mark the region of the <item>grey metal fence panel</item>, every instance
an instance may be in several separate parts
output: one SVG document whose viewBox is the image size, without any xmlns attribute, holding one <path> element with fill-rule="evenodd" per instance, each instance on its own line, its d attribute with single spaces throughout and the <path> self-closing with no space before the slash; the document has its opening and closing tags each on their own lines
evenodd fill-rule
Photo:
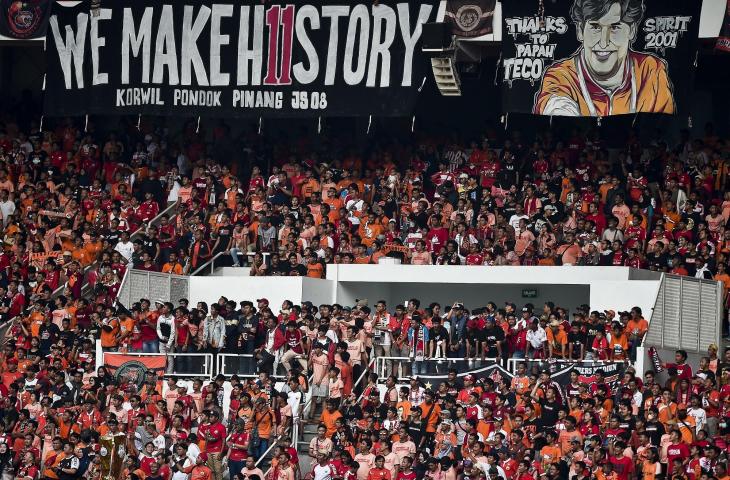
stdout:
<svg viewBox="0 0 730 480">
<path fill-rule="evenodd" d="M 130 303 L 138 302 L 140 298 L 149 298 L 149 272 L 133 270 L 129 274 L 130 288 Z"/>
<path fill-rule="evenodd" d="M 158 299 L 175 303 L 182 298 L 189 298 L 189 277 L 184 276 L 138 270 L 129 270 L 120 289 L 119 300 L 125 306 L 130 307 L 132 303 L 139 301 L 142 298 L 146 298 L 153 302 Z"/>
<path fill-rule="evenodd" d="M 680 348 L 690 351 L 695 351 L 700 349 L 699 337 L 701 316 L 700 313 L 700 291 L 701 281 L 693 279 L 680 278 L 681 296 L 679 300 L 680 322 L 680 328 L 678 337 Z"/>
<path fill-rule="evenodd" d="M 705 352 L 709 344 L 719 342 L 722 323 L 722 289 L 716 281 L 666 274 L 663 278 L 656 301 L 648 332 L 644 344 L 665 349 L 684 349 L 691 353 L 700 353 Z"/>
<path fill-rule="evenodd" d="M 150 272 L 149 277 L 149 294 L 148 298 L 151 300 L 155 300 L 160 299 L 164 301 L 169 301 L 170 297 L 170 282 L 168 274 Z"/>
<path fill-rule="evenodd" d="M 170 301 L 177 305 L 178 300 L 182 298 L 189 298 L 189 277 L 170 276 Z"/>
<path fill-rule="evenodd" d="M 682 294 L 681 281 L 668 275 L 665 278 L 664 287 L 665 291 L 664 296 L 664 319 L 663 346 L 673 348 L 679 348 L 679 339 L 681 324 L 680 298 Z"/>
</svg>

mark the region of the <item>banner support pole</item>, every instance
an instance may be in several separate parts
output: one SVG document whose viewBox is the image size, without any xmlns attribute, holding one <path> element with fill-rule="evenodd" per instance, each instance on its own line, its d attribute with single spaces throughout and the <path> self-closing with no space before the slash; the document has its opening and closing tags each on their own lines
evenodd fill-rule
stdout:
<svg viewBox="0 0 730 480">
<path fill-rule="evenodd" d="M 89 116 L 87 113 L 85 116 L 85 121 L 84 132 L 86 133 L 88 130 L 88 126 Z"/>
<path fill-rule="evenodd" d="M 368 123 L 366 133 L 368 136 L 370 131 L 372 119 L 372 115 L 369 115 Z"/>
<path fill-rule="evenodd" d="M 262 129 L 262 118 L 260 115 L 258 125 L 258 135 L 261 135 Z"/>
<path fill-rule="evenodd" d="M 502 53 L 501 50 L 498 59 L 496 63 L 495 73 L 494 80 L 494 85 L 497 86 L 498 84 L 499 66 L 501 62 L 502 58 Z"/>
<path fill-rule="evenodd" d="M 196 130 L 195 132 L 196 134 L 199 133 L 199 130 L 201 118 L 199 115 L 197 118 Z"/>
<path fill-rule="evenodd" d="M 141 114 L 138 114 L 137 130 L 140 131 L 141 127 Z"/>
</svg>

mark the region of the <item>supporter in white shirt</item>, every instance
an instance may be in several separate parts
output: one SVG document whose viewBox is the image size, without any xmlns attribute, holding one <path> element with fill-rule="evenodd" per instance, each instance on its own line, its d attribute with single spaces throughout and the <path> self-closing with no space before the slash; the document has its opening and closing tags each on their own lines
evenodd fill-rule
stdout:
<svg viewBox="0 0 730 480">
<path fill-rule="evenodd" d="M 132 264 L 132 258 L 134 250 L 134 244 L 129 239 L 129 232 L 122 232 L 120 235 L 121 237 L 114 249 L 114 250 L 119 252 L 125 260 L 127 260 L 128 264 Z"/>
<path fill-rule="evenodd" d="M 317 457 L 318 463 L 314 465 L 312 470 L 313 476 L 313 480 L 331 480 L 336 474 L 336 470 L 332 464 L 328 462 L 327 457 L 323 454 L 318 454 Z"/>
<path fill-rule="evenodd" d="M 159 342 L 159 352 L 164 354 L 172 351 L 172 348 L 175 342 L 176 336 L 175 319 L 171 312 L 175 307 L 169 302 L 163 303 L 158 300 L 157 305 L 160 310 L 160 314 L 158 318 L 156 330 Z M 164 325 L 168 326 L 170 330 L 162 331 L 162 326 Z"/>
<path fill-rule="evenodd" d="M 547 336 L 545 330 L 539 326 L 537 319 L 532 322 L 531 328 L 528 329 L 526 333 L 526 340 L 529 346 L 534 350 L 542 350 L 544 344 L 547 340 Z"/>
<path fill-rule="evenodd" d="M 515 213 L 510 217 L 509 222 L 510 226 L 512 226 L 516 233 L 519 233 L 519 223 L 521 219 L 525 219 L 529 224 L 529 217 L 523 213 L 523 209 L 521 205 L 517 204 L 515 207 Z"/>
<path fill-rule="evenodd" d="M 690 408 L 687 409 L 687 414 L 695 419 L 696 427 L 696 433 L 703 429 L 705 427 L 707 420 L 707 415 L 705 410 L 701 406 L 699 398 L 692 397 L 690 404 Z"/>
<path fill-rule="evenodd" d="M 9 223 L 10 217 L 16 211 L 16 207 L 14 202 L 9 199 L 9 195 L 7 191 L 2 191 L 2 197 L 0 200 L 0 212 L 2 215 L 3 228 Z"/>
</svg>

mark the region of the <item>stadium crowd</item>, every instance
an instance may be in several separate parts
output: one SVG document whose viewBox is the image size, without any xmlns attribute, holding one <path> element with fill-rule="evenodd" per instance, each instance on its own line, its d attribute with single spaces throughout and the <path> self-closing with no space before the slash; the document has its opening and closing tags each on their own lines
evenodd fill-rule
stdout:
<svg viewBox="0 0 730 480">
<path fill-rule="evenodd" d="M 124 439 L 122 479 L 129 480 L 298 480 L 402 480 L 673 479 L 726 479 L 730 439 L 730 349 L 720 359 L 715 344 L 697 365 L 688 365 L 686 352 L 678 351 L 673 362 L 657 366 L 668 371 L 668 380 L 659 383 L 659 371 L 636 372 L 631 363 L 633 348 L 641 343 L 648 324 L 637 307 L 628 312 L 594 311 L 584 304 L 571 313 L 553 304 L 497 307 L 493 302 L 470 310 L 461 304 L 424 306 L 415 297 L 405 305 L 389 306 L 378 300 L 371 309 L 365 299 L 352 306 L 283 303 L 278 309 L 265 299 L 238 302 L 222 298 L 212 304 L 140 300 L 128 309 L 118 305 L 80 303 L 68 308 L 38 297 L 20 321 L 12 325 L 0 358 L 0 471 L 6 479 L 101 480 L 102 437 L 117 433 Z M 139 383 L 95 363 L 94 343 L 98 339 L 106 352 L 196 352 L 252 354 L 239 360 L 240 375 L 188 381 L 167 374 L 164 379 L 149 369 Z M 627 365 L 621 378 L 610 381 L 600 375 L 586 383 L 574 372 L 567 383 L 558 383 L 544 367 L 559 359 L 617 361 Z M 505 360 L 524 357 L 512 376 L 472 374 L 458 377 L 456 368 L 441 367 L 443 357 Z M 376 357 L 403 357 L 386 363 L 384 387 L 373 369 Z M 316 434 L 304 448 L 297 444 L 307 423 L 316 427 Z M 271 448 L 272 458 L 266 472 L 255 464 Z"/>
<path fill-rule="evenodd" d="M 620 265 L 721 280 L 730 288 L 727 264 L 730 240 L 726 226 L 730 210 L 728 179 L 730 145 L 708 126 L 702 138 L 692 139 L 686 131 L 680 142 L 671 146 L 659 139 L 647 144 L 631 133 L 622 150 L 607 150 L 596 133 L 575 131 L 561 139 L 549 130 L 526 142 L 517 131 L 500 143 L 489 135 L 469 141 L 434 135 L 415 135 L 406 142 L 398 138 L 380 138 L 362 153 L 324 135 L 318 143 L 306 135 L 277 142 L 276 148 L 257 134 L 231 138 L 230 127 L 221 122 L 207 132 L 188 122 L 179 132 L 143 120 L 138 126 L 123 123 L 109 133 L 100 133 L 92 122 L 83 130 L 70 119 L 42 131 L 32 122 L 23 127 L 9 119 L 0 124 L 0 209 L 4 247 L 0 255 L 0 284 L 11 301 L 0 309 L 1 318 L 13 318 L 21 304 L 16 283 L 29 280 L 33 294 L 42 295 L 66 286 L 65 299 L 78 299 L 86 283 L 112 298 L 127 268 L 190 274 L 219 253 L 218 265 L 251 265 L 251 275 L 291 275 L 324 276 L 327 263 L 377 263 L 380 257 L 391 256 L 411 264 L 490 265 Z"/>
<path fill-rule="evenodd" d="M 122 277 L 129 268 L 189 275 L 219 253 L 219 264 L 250 265 L 252 275 L 300 275 L 321 278 L 331 263 L 376 263 L 385 255 L 412 264 L 487 265 L 622 265 L 720 280 L 728 289 L 729 143 L 707 128 L 702 138 L 644 144 L 632 133 L 622 151 L 608 151 L 594 132 L 558 137 L 546 131 L 528 143 L 517 133 L 500 143 L 493 138 L 462 140 L 431 135 L 375 142 L 364 154 L 331 139 L 315 144 L 306 136 L 272 145 L 256 135 L 243 136 L 232 146 L 229 126 L 221 122 L 208 131 L 191 123 L 176 132 L 145 121 L 100 133 L 92 122 L 84 130 L 69 119 L 46 131 L 6 119 L 0 127 L 0 206 L 3 246 L 0 252 L 0 323 L 11 323 L 0 362 L 0 470 L 3 480 L 100 478 L 100 435 L 125 433 L 124 480 L 221 480 L 226 470 L 230 479 L 296 480 L 301 476 L 299 456 L 310 456 L 313 479 L 374 480 L 589 479 L 727 479 L 730 408 L 730 355 L 711 344 L 707 358 L 690 367 L 683 351 L 667 369 L 669 380 L 658 382 L 659 371 L 635 372 L 630 365 L 619 382 L 557 384 L 546 370 L 532 371 L 533 360 L 604 360 L 631 363 L 647 329 L 641 310 L 596 312 L 584 305 L 572 312 L 554 305 L 422 305 L 415 298 L 406 305 L 269 305 L 265 299 L 237 303 L 224 298 L 209 305 L 142 300 L 126 309 L 114 302 Z M 117 377 L 95 362 L 95 340 L 108 352 L 240 353 L 240 377 L 188 382 L 150 372 L 139 386 Z M 457 376 L 443 357 L 530 361 L 512 378 Z M 318 433 L 307 449 L 299 449 L 291 426 L 313 421 Z M 378 390 L 372 361 L 378 357 L 409 358 L 385 362 L 385 390 Z M 273 459 L 266 475 L 254 463 L 274 444 Z M 446 380 L 432 384 L 418 376 L 443 374 Z M 273 375 L 287 375 L 277 389 Z M 230 395 L 223 393 L 226 379 L 233 385 Z M 405 377 L 409 387 L 395 387 Z"/>
</svg>

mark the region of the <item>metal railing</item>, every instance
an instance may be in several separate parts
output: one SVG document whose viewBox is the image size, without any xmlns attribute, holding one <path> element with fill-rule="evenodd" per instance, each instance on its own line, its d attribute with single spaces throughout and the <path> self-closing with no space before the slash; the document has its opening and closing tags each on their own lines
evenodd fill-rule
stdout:
<svg viewBox="0 0 730 480">
<path fill-rule="evenodd" d="M 446 374 L 450 368 L 455 368 L 460 372 L 465 374 L 469 371 L 495 364 L 498 360 L 494 358 L 484 358 L 425 358 L 419 361 L 418 369 L 416 369 L 416 361 L 411 357 L 379 356 L 374 359 L 375 366 L 374 370 L 378 375 L 379 379 L 383 379 L 390 375 L 389 371 L 394 373 L 399 380 L 405 380 L 411 376 L 427 377 L 432 376 L 441 376 Z M 404 374 L 410 369 L 409 375 Z"/>
<path fill-rule="evenodd" d="M 205 377 L 209 380 L 212 380 L 214 376 L 214 366 L 213 355 L 209 353 L 149 353 L 131 352 L 127 353 L 115 352 L 104 352 L 105 355 L 122 355 L 134 357 L 138 357 L 166 355 L 167 361 L 165 376 L 190 377 Z"/>
<path fill-rule="evenodd" d="M 210 259 L 198 268 L 188 274 L 191 276 L 197 275 L 210 266 L 210 274 L 213 274 L 215 267 L 215 262 L 218 258 L 227 253 L 226 251 L 221 251 L 216 254 Z"/>
<path fill-rule="evenodd" d="M 234 375 L 243 378 L 257 378 L 258 374 L 242 373 L 248 371 L 256 372 L 256 361 L 253 354 L 242 354 L 220 353 L 216 355 L 216 374 L 221 374 L 227 377 Z M 270 375 L 270 378 L 281 380 L 285 379 L 287 375 L 281 375 L 277 373 L 280 362 L 274 362 L 274 374 Z"/>
<path fill-rule="evenodd" d="M 142 298 L 147 298 L 153 301 L 157 299 L 161 299 L 167 301 L 177 302 L 180 298 L 189 298 L 190 282 L 188 276 L 133 269 L 128 269 L 123 280 L 117 296 L 118 301 L 127 307 Z"/>
<path fill-rule="evenodd" d="M 308 383 L 309 387 L 305 399 L 305 401 L 300 410 L 298 418 L 292 418 L 291 435 L 292 441 L 296 449 L 296 447 L 299 436 L 301 419 L 305 417 L 305 413 L 311 405 L 312 401 L 312 390 L 311 386 L 313 378 L 313 375 L 308 378 Z M 270 444 L 267 449 L 255 463 L 257 468 L 262 462 L 271 452 L 283 438 L 286 432 L 276 437 Z M 271 467 L 264 473 L 264 479 L 269 478 Z"/>
</svg>

